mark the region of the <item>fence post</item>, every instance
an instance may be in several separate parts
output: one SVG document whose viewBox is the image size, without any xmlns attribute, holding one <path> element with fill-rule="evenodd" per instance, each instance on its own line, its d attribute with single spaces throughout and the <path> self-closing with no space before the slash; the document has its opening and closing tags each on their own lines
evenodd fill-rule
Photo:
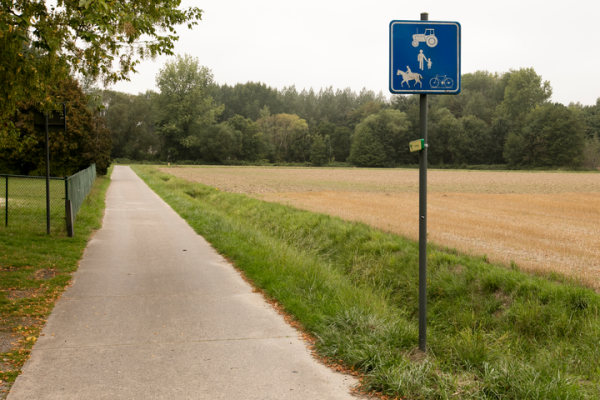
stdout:
<svg viewBox="0 0 600 400">
<path fill-rule="evenodd" d="M 69 237 L 74 237 L 74 227 L 73 214 L 72 203 L 69 198 L 68 187 L 68 181 L 69 181 L 68 177 L 65 177 L 65 216 L 67 235 Z"/>
<path fill-rule="evenodd" d="M 8 174 L 5 178 L 6 182 L 5 189 L 5 227 L 9 226 L 8 225 L 8 178 L 9 180 Z"/>
<path fill-rule="evenodd" d="M 72 204 L 71 200 L 66 199 L 68 200 L 65 200 L 65 216 L 66 224 L 67 236 L 70 237 L 74 237 L 74 232 L 73 213 Z"/>
</svg>

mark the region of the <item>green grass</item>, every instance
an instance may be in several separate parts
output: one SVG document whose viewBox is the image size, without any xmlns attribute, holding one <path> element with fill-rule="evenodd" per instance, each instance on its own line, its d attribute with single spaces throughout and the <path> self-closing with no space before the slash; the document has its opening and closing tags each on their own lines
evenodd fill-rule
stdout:
<svg viewBox="0 0 600 400">
<path fill-rule="evenodd" d="M 537 276 L 521 273 L 515 264 L 510 269 L 488 263 L 485 257 L 474 257 L 431 246 L 428 257 L 428 356 L 423 359 L 417 351 L 418 337 L 418 243 L 365 225 L 262 201 L 238 194 L 225 193 L 201 184 L 187 182 L 149 167 L 135 166 L 134 170 L 166 201 L 221 253 L 233 261 L 259 287 L 274 298 L 310 332 L 317 337 L 316 349 L 320 354 L 363 372 L 362 389 L 400 397 L 431 399 L 459 398 L 478 399 L 573 399 L 600 398 L 600 295 L 559 275 Z"/>
<path fill-rule="evenodd" d="M 7 204 L 6 193 L 6 177 L 0 177 L 0 229 L 7 227 L 39 233 L 46 233 L 46 179 L 8 177 L 8 226 L 6 219 Z M 66 230 L 64 217 L 65 217 L 64 201 L 65 193 L 65 182 L 61 180 L 50 180 L 50 218 L 51 232 L 60 234 Z"/>
<path fill-rule="evenodd" d="M 100 228 L 105 206 L 105 196 L 110 180 L 111 167 L 107 176 L 97 178 L 93 188 L 80 209 L 75 222 L 75 238 L 68 238 L 64 228 L 59 232 L 53 232 L 50 236 L 46 234 L 45 223 L 42 230 L 33 230 L 27 226 L 9 224 L 8 228 L 0 225 L 0 341 L 6 345 L 12 343 L 17 344 L 12 348 L 6 348 L 0 351 L 0 400 L 4 396 L 20 372 L 22 366 L 28 358 L 30 351 L 55 303 L 71 279 L 71 273 L 76 270 L 86 245 L 94 231 Z M 58 181 L 62 186 L 62 195 L 64 199 L 64 182 Z"/>
</svg>

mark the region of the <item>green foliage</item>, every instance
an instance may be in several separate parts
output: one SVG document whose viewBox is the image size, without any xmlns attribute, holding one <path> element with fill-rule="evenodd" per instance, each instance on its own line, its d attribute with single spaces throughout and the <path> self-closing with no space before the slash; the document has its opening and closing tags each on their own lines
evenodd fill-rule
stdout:
<svg viewBox="0 0 600 400">
<path fill-rule="evenodd" d="M 431 165 L 440 163 L 447 164 L 460 164 L 467 161 L 461 151 L 464 147 L 462 143 L 465 142 L 464 131 L 462 124 L 452 114 L 448 109 L 443 108 L 432 114 L 432 123 L 430 126 L 428 137 L 430 145 L 428 151 Z"/>
<path fill-rule="evenodd" d="M 312 165 L 317 166 L 321 166 L 327 163 L 329 160 L 326 143 L 322 136 L 318 135 L 313 138 L 311 147 L 310 158 Z"/>
<path fill-rule="evenodd" d="M 584 161 L 583 165 L 588 168 L 592 168 L 596 169 L 600 167 L 600 139 L 597 135 L 592 138 L 585 139 L 585 143 L 583 153 Z"/>
<path fill-rule="evenodd" d="M 225 85 L 221 86 L 215 85 L 211 87 L 211 94 L 214 98 L 216 102 L 225 104 L 225 108 L 223 113 L 220 117 L 219 121 L 226 121 L 238 114 L 254 121 L 264 117 L 261 113 L 265 106 L 269 113 L 280 113 L 284 112 L 284 108 L 278 98 L 279 94 L 277 90 L 270 87 L 263 83 L 249 82 L 245 84 L 237 84 L 234 86 Z"/>
<path fill-rule="evenodd" d="M 491 144 L 490 129 L 486 123 L 472 114 L 467 116 L 463 116 L 460 120 L 464 133 L 465 134 L 461 135 L 462 139 L 457 145 L 458 149 L 458 153 L 465 156 L 468 164 L 481 164 L 490 163 Z"/>
<path fill-rule="evenodd" d="M 480 92 L 471 92 L 469 98 L 464 107 L 462 113 L 463 117 L 473 116 L 483 121 L 488 125 L 490 124 L 494 116 L 495 108 L 491 102 L 491 99 L 487 98 Z"/>
<path fill-rule="evenodd" d="M 379 141 L 378 137 L 373 134 L 370 127 L 364 125 L 358 127 L 354 137 L 350 154 L 348 161 L 356 166 L 365 167 L 381 167 L 385 165 L 386 159 L 386 155 L 384 147 Z"/>
<path fill-rule="evenodd" d="M 585 122 L 585 134 L 586 138 L 600 137 L 600 98 L 598 98 L 595 105 L 591 106 L 579 107 L 583 110 Z"/>
<path fill-rule="evenodd" d="M 411 159 L 408 149 L 407 144 L 411 139 L 409 135 L 410 123 L 405 113 L 395 110 L 382 110 L 375 114 L 370 115 L 357 125 L 354 137 L 354 141 L 361 140 L 361 144 L 352 147 L 350 161 L 356 165 L 367 166 L 393 166 L 396 162 L 405 163 Z M 366 143 L 365 137 L 372 136 L 375 142 L 371 144 Z M 383 151 L 384 157 L 382 164 L 379 164 L 380 154 L 380 147 Z"/>
<path fill-rule="evenodd" d="M 308 132 L 308 123 L 296 115 L 284 114 L 278 114 L 257 120 L 257 123 L 264 134 L 267 136 L 274 151 L 274 159 L 277 161 L 307 161 L 308 155 L 310 151 L 310 143 L 306 139 Z"/>
<path fill-rule="evenodd" d="M 522 124 L 527 114 L 537 106 L 543 105 L 552 95 L 552 89 L 548 81 L 542 82 L 542 77 L 537 74 L 533 68 L 523 68 L 519 70 L 511 70 L 509 81 L 504 91 L 504 98 L 500 106 L 500 114 L 507 117 L 518 126 Z"/>
<path fill-rule="evenodd" d="M 58 110 L 58 101 L 49 95 L 57 83 L 68 78 L 70 73 L 79 74 L 108 83 L 113 83 L 127 78 L 130 71 L 134 71 L 140 60 L 163 54 L 173 54 L 174 42 L 178 40 L 174 27 L 184 23 L 189 29 L 200 20 L 202 11 L 194 6 L 181 11 L 179 0 L 153 0 L 109 1 L 101 0 L 73 1 L 59 0 L 53 4 L 42 1 L 18 0 L 3 0 L 0 15 L 0 74 L 6 82 L 12 82 L 0 88 L 0 96 L 7 101 L 0 102 L 0 142 L 18 134 L 6 123 L 16 110 L 18 102 L 31 102 L 40 106 L 42 110 Z"/>
<path fill-rule="evenodd" d="M 508 119 L 503 117 L 496 117 L 492 122 L 490 129 L 489 162 L 492 164 L 502 164 L 505 160 L 503 156 L 504 145 L 510 132 L 512 131 L 512 125 Z"/>
<path fill-rule="evenodd" d="M 498 74 L 493 74 L 487 71 L 480 71 L 482 70 L 471 73 L 463 74 L 461 78 L 462 90 L 466 90 L 472 92 L 477 92 L 481 94 L 486 98 L 492 97 L 499 80 Z M 504 96 L 501 96 L 501 100 Z"/>
<path fill-rule="evenodd" d="M 152 92 L 136 95 L 106 90 L 101 93 L 101 101 L 105 108 L 103 112 L 107 123 L 107 127 L 111 132 L 113 147 L 111 158 L 128 158 L 142 160 L 151 158 L 159 149 L 159 141 L 154 129 L 154 112 L 152 104 Z"/>
<path fill-rule="evenodd" d="M 323 138 L 327 136 L 331 136 L 335 133 L 336 125 L 326 120 L 323 121 L 318 124 L 312 131 L 313 134 L 322 136 Z"/>
<path fill-rule="evenodd" d="M 50 164 L 50 175 L 55 176 L 63 176 L 70 175 L 88 167 L 96 162 L 97 172 L 101 175 L 105 174 L 110 163 L 110 155 L 112 144 L 111 137 L 104 120 L 96 111 L 92 111 L 87 108 L 87 98 L 81 89 L 77 81 L 70 79 L 57 84 L 57 89 L 50 94 L 58 101 L 65 102 L 67 114 L 67 127 L 66 132 L 62 130 L 52 130 L 49 134 Z M 18 129 L 18 138 L 19 144 L 14 146 L 6 145 L 0 149 L 0 154 L 7 169 L 23 175 L 45 175 L 45 133 L 43 129 L 34 128 L 33 120 L 35 108 L 33 102 L 23 104 L 12 120 Z"/>
<path fill-rule="evenodd" d="M 273 115 L 284 113 L 297 115 L 306 121 L 311 129 L 323 122 L 333 123 L 337 126 L 349 126 L 352 130 L 364 115 L 362 111 L 355 111 L 360 107 L 370 102 L 379 104 L 379 106 L 370 105 L 369 108 L 380 107 L 376 110 L 372 109 L 369 113 L 378 112 L 386 102 L 385 96 L 381 92 L 377 94 L 365 89 L 358 93 L 353 92 L 350 88 L 334 91 L 332 87 L 321 89 L 317 92 L 312 88 L 298 92 L 294 85 L 278 90 L 259 82 L 250 82 L 243 84 L 232 86 L 225 85 L 221 86 L 215 84 L 210 93 L 216 101 L 225 105 L 225 110 L 221 117 L 220 121 L 225 121 L 237 114 L 253 120 L 262 119 L 261 110 L 267 107 Z"/>
<path fill-rule="evenodd" d="M 325 120 L 324 119 L 317 127 L 313 128 L 312 133 L 313 136 L 320 136 L 323 138 L 325 147 L 325 152 L 327 159 L 328 163 L 334 156 L 334 152 L 333 145 L 334 141 L 332 139 L 335 135 L 336 125 Z M 340 145 L 340 150 L 344 151 L 343 150 L 343 141 Z M 348 140 L 348 153 L 350 144 Z"/>
<path fill-rule="evenodd" d="M 584 128 L 581 111 L 573 107 L 568 108 L 560 104 L 547 104 L 532 111 L 528 116 L 525 122 L 525 126 L 522 131 L 523 145 L 523 160 L 526 165 L 544 167 L 553 165 L 560 166 L 580 166 L 583 160 Z"/>
<path fill-rule="evenodd" d="M 524 140 L 520 135 L 515 132 L 510 132 L 505 143 L 503 155 L 509 166 L 519 166 L 522 164 L 524 156 Z"/>
<path fill-rule="evenodd" d="M 198 140 L 197 146 L 203 159 L 207 161 L 223 162 L 234 157 L 239 151 L 242 141 L 242 133 L 234 129 L 233 126 L 225 122 L 213 125 L 203 130 Z"/>
<path fill-rule="evenodd" d="M 353 128 L 362 121 L 369 116 L 380 112 L 382 108 L 382 104 L 380 102 L 370 101 L 357 108 L 348 112 L 347 117 L 348 126 L 352 129 Z"/>
<path fill-rule="evenodd" d="M 111 137 L 111 133 L 107 126 L 104 118 L 99 115 L 98 111 L 94 111 L 93 114 L 92 125 L 92 129 L 83 144 L 82 151 L 82 155 L 83 165 L 80 166 L 79 170 L 86 168 L 94 162 L 96 165 L 96 171 L 98 175 L 106 175 L 111 163 L 111 159 L 110 155 L 113 146 Z"/>
<path fill-rule="evenodd" d="M 13 7 L 3 1 L 0 17 L 0 74 L 5 84 L 0 86 L 0 96 L 3 100 L 0 104 L 0 146 L 9 141 L 12 146 L 18 143 L 18 133 L 9 120 L 16 111 L 19 103 L 30 101 L 44 104 L 43 110 L 51 109 L 58 110 L 58 105 L 53 104 L 53 99 L 48 97 L 48 92 L 55 83 L 69 76 L 68 65 L 65 59 L 60 56 L 56 50 L 48 52 L 41 48 L 45 43 L 31 36 L 29 15 L 42 14 L 45 7 L 44 3 L 35 4 L 25 4 L 30 2 L 20 1 L 21 7 L 11 1 Z M 56 25 L 56 21 L 46 21 L 40 23 L 46 24 L 49 31 Z"/>
<path fill-rule="evenodd" d="M 198 60 L 188 55 L 184 55 L 167 62 L 157 75 L 156 82 L 160 92 L 155 96 L 154 101 L 156 120 L 156 131 L 162 143 L 162 159 L 168 159 L 170 155 L 178 159 L 193 159 L 197 153 L 203 133 L 216 122 L 218 117 L 223 111 L 223 106 L 216 104 L 210 94 L 213 83 L 213 75 L 209 69 L 200 65 Z M 211 133 L 207 133 L 209 138 Z"/>
<path fill-rule="evenodd" d="M 352 140 L 351 131 L 348 127 L 339 126 L 334 128 L 334 132 L 330 135 L 333 154 L 336 161 L 341 162 L 345 162 L 349 156 L 351 147 Z"/>
<path fill-rule="evenodd" d="M 145 95 L 154 108 L 156 131 L 160 140 L 158 146 L 142 139 L 154 137 L 147 125 L 136 115 L 132 118 L 122 110 L 114 113 L 123 115 L 123 120 L 140 121 L 131 129 L 149 133 L 135 133 L 145 149 L 159 150 L 162 160 L 197 160 L 203 157 L 201 136 L 210 137 L 209 126 L 241 117 L 233 123 L 235 130 L 242 132 L 241 142 L 235 142 L 236 150 L 224 149 L 223 156 L 209 158 L 204 162 L 251 163 L 261 162 L 290 163 L 307 163 L 311 156 L 311 147 L 315 136 L 321 136 L 325 142 L 327 157 L 338 162 L 348 162 L 354 139 L 362 136 L 355 134 L 361 124 L 369 124 L 370 132 L 380 144 L 358 145 L 371 156 L 358 162 L 386 167 L 415 164 L 418 156 L 407 151 L 407 143 L 419 137 L 420 108 L 418 95 L 394 95 L 390 102 L 382 95 L 364 89 L 357 93 L 349 89 L 335 90 L 331 87 L 315 90 L 311 88 L 298 92 L 294 85 L 279 90 L 261 83 L 250 82 L 233 86 L 214 84 L 211 72 L 188 58 L 178 60 L 179 73 L 162 71 L 158 79 L 179 75 L 165 92 L 175 92 L 178 78 L 182 88 L 201 87 L 196 94 L 188 96 Z M 529 137 L 525 129 L 534 110 L 546 104 L 553 90 L 532 68 L 509 71 L 503 74 L 480 71 L 462 75 L 462 93 L 455 96 L 430 96 L 429 101 L 429 136 L 428 159 L 430 164 L 442 166 L 490 165 L 509 164 L 511 168 L 546 168 L 560 166 L 580 168 L 585 159 L 586 166 L 594 163 L 592 153 L 586 149 L 586 157 L 575 156 L 569 162 L 561 156 L 555 161 L 548 157 L 550 164 L 533 162 L 527 153 L 520 153 L 515 139 Z M 573 104 L 580 113 L 586 137 L 591 140 L 600 133 L 600 105 L 586 106 Z M 136 159 L 152 158 L 149 150 L 137 152 L 136 147 L 121 141 L 115 155 Z M 554 149 L 569 145 L 560 134 L 548 136 Z M 115 127 L 115 137 L 124 138 L 127 123 Z M 377 148 L 381 144 L 386 159 L 380 164 Z M 560 120 L 553 119 L 554 127 L 544 128 L 560 132 Z M 302 120 L 305 124 L 295 125 L 294 118 Z M 194 76 L 199 76 L 197 84 L 191 84 Z M 216 154 L 214 148 L 204 154 Z M 218 143 L 217 138 L 212 138 L 209 143 Z M 224 139 L 222 143 L 230 144 L 232 140 Z M 572 144 L 578 149 L 577 138 Z M 511 133 L 512 142 L 506 144 Z M 115 103 L 115 107 L 120 108 L 122 103 Z M 255 120 L 257 125 L 248 125 Z M 149 121 L 153 114 L 143 121 Z"/>
<path fill-rule="evenodd" d="M 258 124 L 250 119 L 237 115 L 229 119 L 228 124 L 235 130 L 241 132 L 241 145 L 238 151 L 239 158 L 243 160 L 256 161 L 269 158 L 272 151 L 269 141 L 265 134 L 261 132 Z"/>
</svg>

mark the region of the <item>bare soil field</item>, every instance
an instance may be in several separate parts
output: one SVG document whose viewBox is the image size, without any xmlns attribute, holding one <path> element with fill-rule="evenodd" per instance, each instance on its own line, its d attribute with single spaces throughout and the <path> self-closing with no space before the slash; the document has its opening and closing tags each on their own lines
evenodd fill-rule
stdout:
<svg viewBox="0 0 600 400">
<path fill-rule="evenodd" d="M 430 241 L 476 255 L 486 255 L 491 260 L 509 265 L 512 260 L 523 269 L 541 272 L 554 271 L 576 277 L 596 289 L 600 289 L 600 174 L 592 173 L 468 171 L 430 170 L 428 174 L 428 229 Z M 285 203 L 300 208 L 334 215 L 348 220 L 361 221 L 381 229 L 416 239 L 418 235 L 418 171 L 397 169 L 336 169 L 239 167 L 173 168 L 161 168 L 161 170 L 187 180 L 199 182 L 230 192 L 245 193 L 264 200 Z"/>
</svg>

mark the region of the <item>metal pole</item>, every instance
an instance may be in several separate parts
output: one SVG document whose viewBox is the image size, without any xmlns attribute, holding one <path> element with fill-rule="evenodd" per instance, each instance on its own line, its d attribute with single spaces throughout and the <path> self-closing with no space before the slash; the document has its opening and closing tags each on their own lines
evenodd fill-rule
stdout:
<svg viewBox="0 0 600 400">
<path fill-rule="evenodd" d="M 50 234 L 50 187 L 49 183 L 50 179 L 49 180 L 50 175 L 49 162 L 49 126 L 48 115 L 46 112 L 45 117 L 45 139 L 46 161 L 46 203 L 47 225 L 47 234 Z"/>
<path fill-rule="evenodd" d="M 4 178 L 6 179 L 5 192 L 5 225 L 7 228 L 8 224 L 8 186 L 9 188 L 8 181 L 9 177 L 7 176 Z"/>
<path fill-rule="evenodd" d="M 428 103 L 427 94 L 420 94 L 420 129 L 421 139 L 424 139 L 425 147 L 420 151 L 419 164 L 419 349 L 426 353 L 427 303 L 427 276 L 426 272 L 427 256 L 427 159 L 427 125 Z M 421 20 L 428 20 L 428 13 L 421 13 Z"/>
<path fill-rule="evenodd" d="M 72 203 L 69 198 L 68 191 L 69 184 L 68 186 L 69 178 L 65 176 L 65 216 L 67 235 L 69 237 L 74 237 L 74 228 L 72 208 Z"/>
</svg>

